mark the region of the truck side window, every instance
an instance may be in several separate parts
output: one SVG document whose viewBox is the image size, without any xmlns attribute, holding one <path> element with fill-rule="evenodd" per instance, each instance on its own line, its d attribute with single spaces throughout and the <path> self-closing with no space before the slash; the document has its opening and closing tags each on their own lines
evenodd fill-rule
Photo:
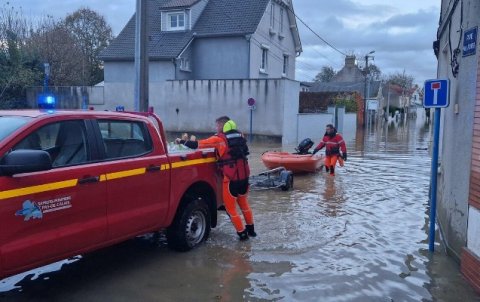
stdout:
<svg viewBox="0 0 480 302">
<path fill-rule="evenodd" d="M 85 129 L 83 121 L 77 120 L 79 121 L 68 121 L 53 123 L 42 127 L 31 133 L 12 148 L 13 150 L 24 149 L 28 149 L 43 150 L 48 152 L 52 159 L 52 167 L 58 167 L 72 165 L 83 163 L 88 161 L 88 147 L 86 137 Z"/>
<path fill-rule="evenodd" d="M 111 159 L 128 157 L 139 156 L 148 153 L 152 150 L 152 142 L 148 131 L 145 124 L 140 122 L 113 120 L 100 120 L 98 121 L 105 149 L 106 157 L 107 159 Z"/>
</svg>

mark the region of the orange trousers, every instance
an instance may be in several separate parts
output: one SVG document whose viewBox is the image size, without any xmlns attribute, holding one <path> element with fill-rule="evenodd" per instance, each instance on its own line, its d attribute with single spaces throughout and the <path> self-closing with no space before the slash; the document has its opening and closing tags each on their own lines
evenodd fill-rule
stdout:
<svg viewBox="0 0 480 302">
<path fill-rule="evenodd" d="M 241 232 L 245 230 L 245 227 L 241 217 L 240 216 L 237 211 L 237 204 L 238 204 L 242 212 L 246 224 L 250 225 L 254 223 L 253 220 L 253 214 L 250 208 L 248 201 L 248 188 L 246 189 L 244 194 L 232 194 L 230 187 L 230 180 L 224 176 L 223 185 L 223 196 L 225 208 L 237 232 Z"/>
<path fill-rule="evenodd" d="M 330 168 L 331 167 L 335 167 L 338 159 L 338 155 L 328 155 L 330 156 L 326 156 L 324 162 L 326 167 Z"/>
</svg>

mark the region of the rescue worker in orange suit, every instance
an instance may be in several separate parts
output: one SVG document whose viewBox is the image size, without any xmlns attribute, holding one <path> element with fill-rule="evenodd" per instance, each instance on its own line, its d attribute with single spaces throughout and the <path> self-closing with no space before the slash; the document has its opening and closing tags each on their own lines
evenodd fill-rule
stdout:
<svg viewBox="0 0 480 302">
<path fill-rule="evenodd" d="M 235 122 L 225 115 L 216 119 L 216 134 L 206 139 L 196 141 L 176 139 L 176 143 L 183 144 L 188 147 L 193 149 L 202 148 L 215 148 L 217 153 L 218 160 L 217 163 L 223 175 L 223 197 L 225 208 L 236 230 L 240 240 L 246 240 L 250 237 L 255 237 L 256 235 L 254 228 L 253 214 L 248 202 L 249 180 L 250 171 L 247 159 L 249 153 L 245 138 L 242 133 L 238 131 Z M 244 225 L 241 217 L 237 211 L 237 203 L 243 214 L 246 225 Z"/>
<path fill-rule="evenodd" d="M 338 134 L 336 128 L 331 124 L 326 125 L 326 131 L 324 136 L 322 140 L 316 147 L 313 152 L 314 155 L 324 147 L 326 148 L 325 155 L 325 163 L 326 171 L 333 175 L 335 174 L 335 168 L 337 161 L 340 156 L 345 162 L 347 159 L 347 154 L 346 145 L 342 136 Z"/>
</svg>

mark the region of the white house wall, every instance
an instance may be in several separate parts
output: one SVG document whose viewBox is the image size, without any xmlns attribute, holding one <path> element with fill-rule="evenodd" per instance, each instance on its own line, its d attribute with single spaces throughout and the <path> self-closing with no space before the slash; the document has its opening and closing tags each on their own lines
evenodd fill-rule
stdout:
<svg viewBox="0 0 480 302">
<path fill-rule="evenodd" d="M 108 63 L 108 68 L 105 68 L 105 80 L 104 89 L 105 105 L 106 109 L 115 109 L 116 106 L 124 106 L 126 110 L 134 110 L 134 93 L 135 73 L 134 62 L 105 62 L 106 66 Z M 149 63 L 149 78 L 150 86 L 154 86 L 164 82 L 165 80 L 172 79 L 170 75 L 174 74 L 174 64 L 169 61 L 155 61 Z"/>
<path fill-rule="evenodd" d="M 295 63 L 296 55 L 293 35 L 291 31 L 286 9 L 284 7 L 283 24 L 283 32 L 279 32 L 280 22 L 280 6 L 274 3 L 275 15 L 275 27 L 271 29 L 270 25 L 271 9 L 271 5 L 269 4 L 265 13 L 262 18 L 256 31 L 252 36 L 250 40 L 250 50 L 251 54 L 250 73 L 250 78 L 281 78 L 283 70 L 283 56 L 288 54 L 289 58 L 288 70 L 285 77 L 291 79 L 295 79 Z M 260 69 L 262 58 L 262 47 L 268 47 L 268 67 L 265 74 Z"/>
<path fill-rule="evenodd" d="M 296 116 L 298 112 L 298 100 L 299 82 L 287 80 L 191 80 L 189 81 L 169 81 L 150 86 L 150 103 L 162 119 L 166 130 L 178 132 L 200 132 L 211 133 L 215 131 L 214 122 L 218 116 L 227 115 L 236 121 L 238 126 L 243 132 L 248 133 L 250 125 L 250 109 L 247 103 L 248 98 L 254 98 L 256 103 L 252 121 L 253 134 L 282 137 L 285 144 L 296 141 Z"/>
<path fill-rule="evenodd" d="M 187 80 L 192 78 L 192 68 L 193 64 L 192 47 L 189 47 L 184 50 L 179 59 L 177 59 L 176 64 L 177 65 L 176 72 L 176 79 L 179 80 Z M 184 68 L 186 67 L 184 65 L 183 68 L 180 68 L 180 64 L 181 64 L 180 60 L 184 59 L 182 60 L 188 60 L 189 64 L 188 68 Z"/>
<path fill-rule="evenodd" d="M 450 33 L 448 23 L 440 42 L 438 73 L 438 78 L 450 78 L 450 107 L 442 109 L 442 124 L 440 160 L 441 166 L 438 181 L 438 199 L 437 209 L 438 219 L 449 247 L 455 255 L 459 258 L 462 248 L 466 246 L 467 236 L 468 208 L 472 144 L 476 90 L 477 66 L 477 55 L 473 55 L 464 57 L 460 54 L 458 61 L 460 65 L 458 76 L 454 77 L 450 66 L 451 58 L 450 48 L 448 44 L 449 39 L 455 48 L 463 39 L 458 31 L 460 27 L 460 5 L 458 5 L 451 21 L 452 26 Z M 464 31 L 478 25 L 480 10 L 480 4 L 476 1 L 464 1 L 464 13 L 462 26 Z M 443 0 L 442 7 L 447 8 L 450 1 Z M 463 44 L 459 44 L 461 49 Z"/>
<path fill-rule="evenodd" d="M 194 40 L 193 55 L 194 60 L 192 69 L 194 78 L 201 79 L 235 79 L 248 78 L 248 65 L 244 62 L 248 62 L 248 41 L 242 36 L 238 37 L 231 37 L 199 38 Z"/>
<path fill-rule="evenodd" d="M 280 94 L 284 96 L 283 101 L 283 111 L 282 134 L 282 144 L 287 145 L 295 144 L 296 145 L 299 143 L 298 132 L 297 116 L 299 111 L 299 82 L 288 80 L 281 80 L 278 82 L 283 84 L 283 92 Z M 267 111 L 265 114 L 271 115 Z M 281 103 L 278 101 L 274 100 L 274 102 Z M 278 84 L 273 86 L 279 86 Z M 276 80 L 273 81 L 276 83 Z"/>
</svg>

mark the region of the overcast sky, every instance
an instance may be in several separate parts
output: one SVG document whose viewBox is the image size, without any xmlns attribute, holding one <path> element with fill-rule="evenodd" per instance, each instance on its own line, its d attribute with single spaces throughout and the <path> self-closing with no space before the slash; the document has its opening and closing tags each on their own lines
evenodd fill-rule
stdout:
<svg viewBox="0 0 480 302">
<path fill-rule="evenodd" d="M 295 11 L 298 17 L 310 27 L 313 31 L 340 51 L 334 50 L 297 20 L 303 49 L 303 53 L 297 59 L 296 79 L 302 81 L 311 81 L 324 65 L 328 65 L 339 71 L 344 64 L 345 54 L 356 54 L 360 66 L 364 64 L 364 56 L 374 49 L 373 62 L 385 74 L 401 72 L 414 76 L 416 83 L 423 85 L 423 80 L 435 78 L 437 64 L 431 44 L 436 38 L 440 9 L 440 0 L 293 0 Z M 134 12 L 136 0 L 118 0 L 112 1 L 90 0 L 70 0 L 66 1 L 50 0 L 0 0 L 2 6 L 8 2 L 15 7 L 21 7 L 25 16 L 34 18 L 49 15 L 55 18 L 61 18 L 81 7 L 89 7 L 104 16 L 117 36 Z"/>
</svg>

